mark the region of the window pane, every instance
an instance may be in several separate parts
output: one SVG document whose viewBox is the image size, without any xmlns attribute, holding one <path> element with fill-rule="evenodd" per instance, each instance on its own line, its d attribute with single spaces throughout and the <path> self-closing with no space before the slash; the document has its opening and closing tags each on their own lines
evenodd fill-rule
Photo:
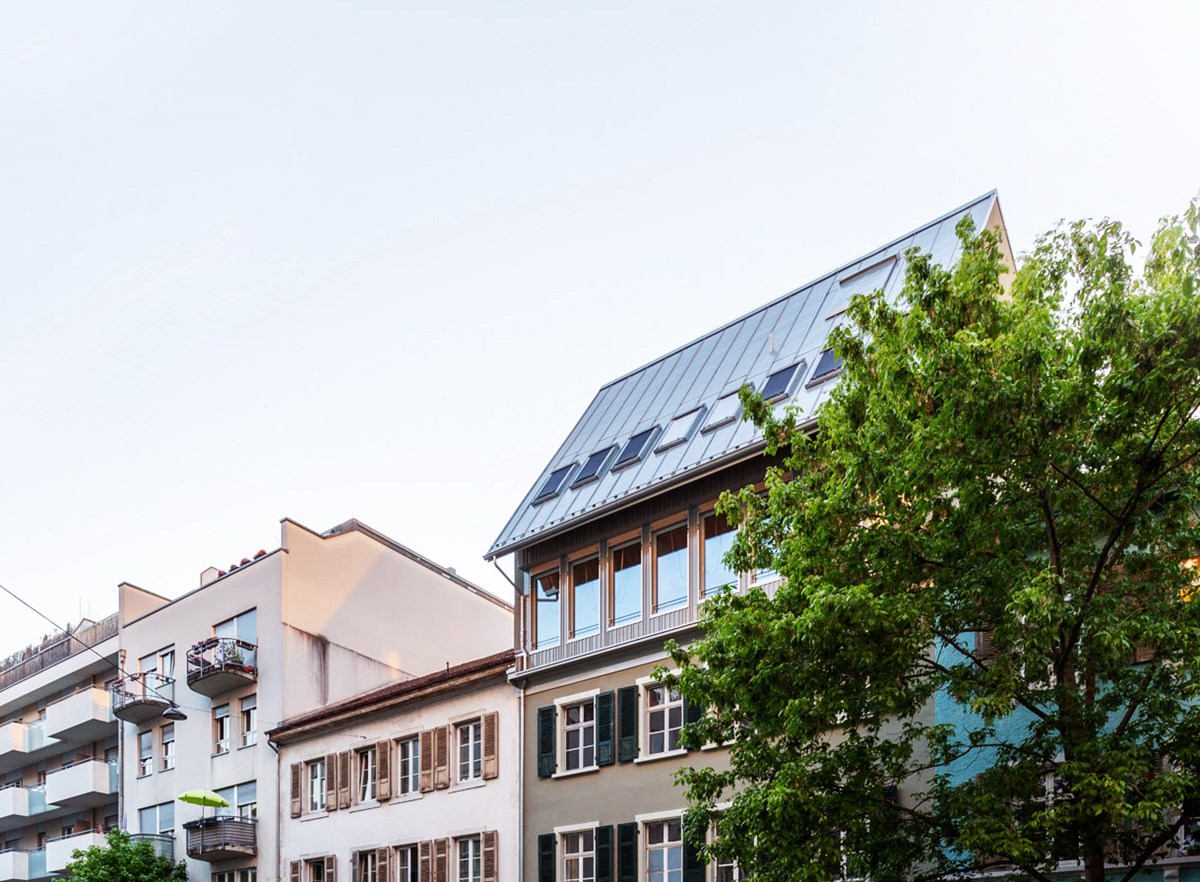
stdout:
<svg viewBox="0 0 1200 882">
<path fill-rule="evenodd" d="M 559 604 L 560 588 L 559 572 L 555 572 L 540 575 L 535 581 L 536 608 L 535 613 L 535 648 L 542 648 L 558 645 L 560 634 Z"/>
<path fill-rule="evenodd" d="M 656 609 L 660 611 L 686 605 L 688 596 L 688 577 L 687 526 L 683 525 L 656 535 L 655 545 L 656 589 Z"/>
<path fill-rule="evenodd" d="M 705 517 L 703 523 L 704 549 L 704 575 L 703 588 L 706 593 L 712 593 L 730 585 L 736 585 L 737 579 L 736 573 L 724 563 L 724 557 L 732 547 L 736 532 L 723 515 L 713 513 Z"/>
<path fill-rule="evenodd" d="M 574 595 L 572 609 L 573 620 L 572 625 L 573 636 L 579 637 L 599 632 L 599 561 L 597 557 L 574 565 L 572 569 L 572 577 Z"/>
<path fill-rule="evenodd" d="M 639 541 L 613 551 L 612 555 L 613 567 L 613 624 L 620 624 L 638 619 L 641 614 L 642 586 L 642 576 L 641 561 L 642 547 Z"/>
</svg>

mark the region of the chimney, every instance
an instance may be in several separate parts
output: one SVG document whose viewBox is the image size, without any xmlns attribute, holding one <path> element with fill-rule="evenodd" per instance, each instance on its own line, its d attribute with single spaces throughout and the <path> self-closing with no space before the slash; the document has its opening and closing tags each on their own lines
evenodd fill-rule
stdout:
<svg viewBox="0 0 1200 882">
<path fill-rule="evenodd" d="M 200 586 L 202 587 L 217 579 L 221 573 L 216 567 L 209 566 L 211 567 L 205 569 L 200 575 Z"/>
</svg>

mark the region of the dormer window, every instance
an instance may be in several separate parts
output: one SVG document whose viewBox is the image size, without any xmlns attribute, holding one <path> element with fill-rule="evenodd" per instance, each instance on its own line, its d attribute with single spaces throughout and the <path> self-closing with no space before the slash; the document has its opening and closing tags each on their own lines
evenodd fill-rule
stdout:
<svg viewBox="0 0 1200 882">
<path fill-rule="evenodd" d="M 594 453 L 589 456 L 571 484 L 572 488 L 578 487 L 598 479 L 607 461 L 616 448 L 611 446 Z"/>
<path fill-rule="evenodd" d="M 549 476 L 533 500 L 533 505 L 555 497 L 560 493 L 575 463 L 572 463 L 554 470 Z"/>
<path fill-rule="evenodd" d="M 718 399 L 710 411 L 708 421 L 701 433 L 706 433 L 734 422 L 740 414 L 741 406 L 738 391 L 734 390 Z"/>
<path fill-rule="evenodd" d="M 703 417 L 703 408 L 694 408 L 672 419 L 663 433 L 655 450 L 657 454 L 687 442 L 691 438 L 693 430 Z"/>
<path fill-rule="evenodd" d="M 803 362 L 798 362 L 771 374 L 767 379 L 762 391 L 762 398 L 768 402 L 774 402 L 786 398 L 793 380 L 797 374 Z"/>
<path fill-rule="evenodd" d="M 657 430 L 657 425 L 633 435 L 628 441 L 611 468 L 615 471 L 640 461 L 653 435 Z"/>
</svg>

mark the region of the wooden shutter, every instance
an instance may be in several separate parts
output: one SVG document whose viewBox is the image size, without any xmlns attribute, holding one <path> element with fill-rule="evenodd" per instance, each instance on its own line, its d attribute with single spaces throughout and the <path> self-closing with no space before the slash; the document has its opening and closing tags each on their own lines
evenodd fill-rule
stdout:
<svg viewBox="0 0 1200 882">
<path fill-rule="evenodd" d="M 596 764 L 600 766 L 611 765 L 614 761 L 614 712 L 615 692 L 609 691 L 597 695 L 595 701 Z"/>
<path fill-rule="evenodd" d="M 692 844 L 684 828 L 683 833 L 683 863 L 682 882 L 705 882 L 705 865 L 700 859 L 697 848 Z"/>
<path fill-rule="evenodd" d="M 557 715 L 555 705 L 538 708 L 537 717 L 537 772 L 540 779 L 552 776 L 556 769 L 556 755 L 555 740 L 556 719 Z"/>
<path fill-rule="evenodd" d="M 433 862 L 433 882 L 449 882 L 449 838 L 434 839 L 433 848 L 434 855 Z"/>
<path fill-rule="evenodd" d="M 432 841 L 426 840 L 420 842 L 418 848 L 419 855 L 418 862 L 418 882 L 433 882 L 432 877 Z"/>
<path fill-rule="evenodd" d="M 434 789 L 433 780 L 433 763 L 434 759 L 433 736 L 433 730 L 425 730 L 420 733 L 419 740 L 419 765 L 420 769 L 419 782 L 419 788 L 422 793 L 430 792 Z"/>
<path fill-rule="evenodd" d="M 343 751 L 338 754 L 337 760 L 338 772 L 338 808 L 348 808 L 351 803 L 351 751 Z"/>
<path fill-rule="evenodd" d="M 636 758 L 638 754 L 638 686 L 622 687 L 617 692 L 618 758 L 619 762 L 627 762 Z"/>
<path fill-rule="evenodd" d="M 376 773 L 376 793 L 378 801 L 385 801 L 391 798 L 390 763 L 390 753 L 391 741 L 379 741 L 376 746 L 376 756 L 377 760 Z"/>
<path fill-rule="evenodd" d="M 290 817 L 295 818 L 300 817 L 302 810 L 301 788 L 302 772 L 302 765 L 299 763 L 292 763 L 290 769 L 290 776 L 291 774 Z"/>
<path fill-rule="evenodd" d="M 450 784 L 450 752 L 449 741 L 450 727 L 442 726 L 433 730 L 434 736 L 434 765 L 433 784 L 436 789 L 448 788 Z"/>
<path fill-rule="evenodd" d="M 326 797 L 325 802 L 327 811 L 334 811 L 338 809 L 338 779 L 337 775 L 338 755 L 332 753 L 327 755 L 325 760 L 326 782 Z"/>
<path fill-rule="evenodd" d="M 617 824 L 617 882 L 637 882 L 638 878 L 638 825 L 634 823 Z"/>
<path fill-rule="evenodd" d="M 538 838 L 538 867 L 537 882 L 556 882 L 556 859 L 555 850 L 556 838 L 554 834 L 540 834 Z"/>
<path fill-rule="evenodd" d="M 613 827 L 610 825 L 597 827 L 594 836 L 595 862 L 595 882 L 613 882 Z"/>
<path fill-rule="evenodd" d="M 482 778 L 487 779 L 493 779 L 498 777 L 498 731 L 499 715 L 496 711 L 484 715 L 482 719 Z"/>
<path fill-rule="evenodd" d="M 290 861 L 290 878 L 291 882 L 301 882 L 301 865 L 300 861 Z"/>
<path fill-rule="evenodd" d="M 482 832 L 482 882 L 498 882 L 498 834 L 495 830 Z"/>
<path fill-rule="evenodd" d="M 975 655 L 985 664 L 997 655 L 998 651 L 994 642 L 994 631 L 991 629 L 980 630 L 975 632 Z"/>
<path fill-rule="evenodd" d="M 376 849 L 377 875 L 377 882 L 391 882 L 391 863 L 390 859 L 391 849 L 386 847 Z"/>
<path fill-rule="evenodd" d="M 336 857 L 332 855 L 328 855 L 324 857 L 324 878 L 325 882 L 336 882 Z"/>
<path fill-rule="evenodd" d="M 1133 662 L 1137 664 L 1145 663 L 1153 660 L 1156 656 L 1156 647 L 1151 644 L 1143 644 L 1138 646 L 1135 650 Z"/>
</svg>

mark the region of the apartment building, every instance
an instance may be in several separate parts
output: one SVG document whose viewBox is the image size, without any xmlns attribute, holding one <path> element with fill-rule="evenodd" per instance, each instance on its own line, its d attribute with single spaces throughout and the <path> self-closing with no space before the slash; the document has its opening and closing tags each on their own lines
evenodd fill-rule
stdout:
<svg viewBox="0 0 1200 882">
<path fill-rule="evenodd" d="M 115 678 L 118 654 L 118 622 L 115 614 L 99 621 L 84 620 L 67 633 L 58 633 L 7 659 L 0 669 L 0 830 L 4 845 L 0 855 L 0 882 L 22 882 L 45 879 L 63 872 L 74 850 L 103 841 L 102 830 L 118 825 L 117 726 L 112 716 L 106 683 Z"/>
<path fill-rule="evenodd" d="M 779 407 L 795 405 L 809 420 L 833 386 L 840 366 L 827 341 L 853 295 L 881 289 L 894 297 L 903 282 L 903 253 L 916 246 L 942 263 L 952 263 L 959 248 L 954 226 L 966 215 L 978 226 L 1004 227 L 994 191 L 953 211 L 603 386 L 522 501 L 485 557 L 515 556 L 517 660 L 512 681 L 524 690 L 523 827 L 523 878 L 528 882 L 637 882 L 727 882 L 737 877 L 734 865 L 703 867 L 681 836 L 684 795 L 673 783 L 673 774 L 685 765 L 719 766 L 727 760 L 720 748 L 687 753 L 680 744 L 680 729 L 698 713 L 678 693 L 655 682 L 654 669 L 667 661 L 662 646 L 667 637 L 685 643 L 695 637 L 699 607 L 712 592 L 778 585 L 773 571 L 731 572 L 722 561 L 735 533 L 712 507 L 723 490 L 761 484 L 767 464 L 763 439 L 753 425 L 741 422 L 737 391 L 746 383 Z"/>
<path fill-rule="evenodd" d="M 287 789 L 281 805 L 280 848 L 284 879 L 293 882 L 427 882 L 514 882 L 518 879 L 519 697 L 507 678 L 514 654 L 508 649 L 412 679 L 391 684 L 284 721 L 267 735 L 279 748 L 279 778 Z"/>
<path fill-rule="evenodd" d="M 284 519 L 279 549 L 259 551 L 226 570 L 205 569 L 200 587 L 171 601 L 130 584 L 120 586 L 120 648 L 125 675 L 112 685 L 113 712 L 121 722 L 122 826 L 156 842 L 164 855 L 187 861 L 189 878 L 217 882 L 257 882 L 260 868 L 266 880 L 280 879 L 278 807 L 281 799 L 275 750 L 262 733 L 284 721 L 382 684 L 401 682 L 475 658 L 481 649 L 506 644 L 512 629 L 510 605 L 356 520 L 320 533 Z M 176 801 L 180 793 L 202 787 L 224 796 L 230 807 L 205 809 Z"/>
</svg>

